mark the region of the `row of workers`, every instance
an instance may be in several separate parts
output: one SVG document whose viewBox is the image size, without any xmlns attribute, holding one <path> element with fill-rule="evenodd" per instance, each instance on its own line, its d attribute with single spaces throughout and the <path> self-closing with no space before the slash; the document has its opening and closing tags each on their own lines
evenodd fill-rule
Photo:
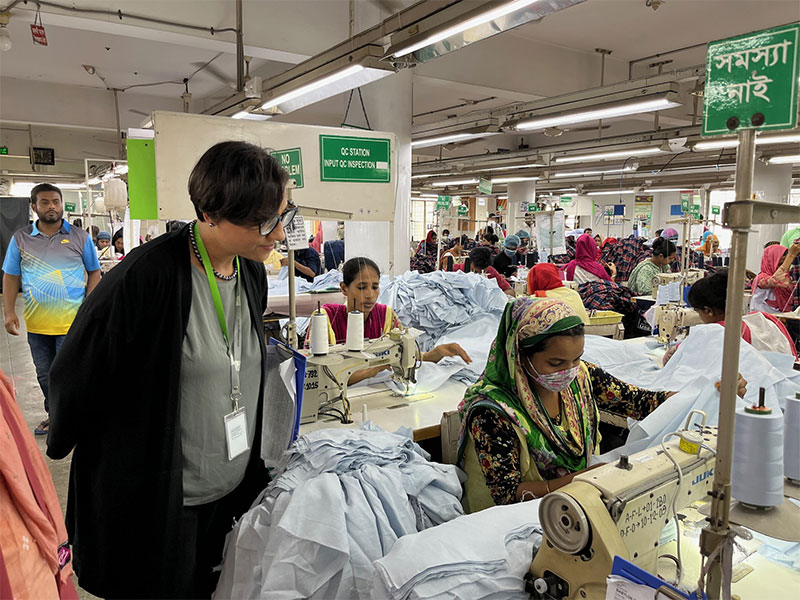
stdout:
<svg viewBox="0 0 800 600">
<path fill-rule="evenodd" d="M 208 597 L 214 588 L 225 537 L 233 519 L 244 513 L 271 478 L 260 457 L 262 439 L 278 434 L 262 418 L 263 406 L 273 399 L 264 377 L 269 368 L 262 323 L 268 292 L 264 263 L 296 212 L 285 196 L 287 174 L 267 151 L 243 142 L 224 142 L 207 149 L 193 169 L 187 188 L 198 219 L 135 249 L 102 280 L 82 304 L 49 373 L 51 421 L 46 454 L 57 460 L 72 455 L 66 522 L 69 541 L 57 527 L 45 549 L 61 558 L 70 542 L 81 587 L 101 597 Z M 673 393 L 636 389 L 583 360 L 584 320 L 570 304 L 548 294 L 561 287 L 551 265 L 531 270 L 532 295 L 508 303 L 483 377 L 467 391 L 459 407 L 464 419 L 459 451 L 469 477 L 465 496 L 470 509 L 539 497 L 561 486 L 587 467 L 598 446 L 598 407 L 641 419 Z M 365 332 L 376 337 L 385 331 L 387 309 L 376 302 L 380 272 L 373 262 L 359 259 L 344 266 L 347 307 L 365 312 Z M 239 452 L 232 452 L 230 420 L 237 419 L 245 438 Z M 698 292 L 692 301 L 699 311 L 711 312 L 717 305 Z M 48 559 L 42 564 L 59 576 L 59 562 Z M 331 312 L 331 327 L 342 329 L 337 316 L 343 309 Z M 130 574 L 131 555 L 141 576 Z M 427 358 L 436 361 L 446 353 L 441 349 Z M 104 390 L 115 389 L 112 402 Z"/>
</svg>

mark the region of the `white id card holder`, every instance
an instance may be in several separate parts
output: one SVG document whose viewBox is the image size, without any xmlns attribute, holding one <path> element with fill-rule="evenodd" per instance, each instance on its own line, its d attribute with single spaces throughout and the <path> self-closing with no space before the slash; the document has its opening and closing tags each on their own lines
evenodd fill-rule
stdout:
<svg viewBox="0 0 800 600">
<path fill-rule="evenodd" d="M 228 461 L 232 460 L 249 449 L 249 441 L 247 433 L 246 411 L 244 406 L 238 409 L 224 416 L 224 422 L 226 442 L 228 454 Z"/>
</svg>

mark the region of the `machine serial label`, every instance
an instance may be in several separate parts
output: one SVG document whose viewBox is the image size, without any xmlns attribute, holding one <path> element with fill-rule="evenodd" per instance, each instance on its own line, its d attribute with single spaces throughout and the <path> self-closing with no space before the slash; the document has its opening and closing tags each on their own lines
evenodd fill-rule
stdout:
<svg viewBox="0 0 800 600">
<path fill-rule="evenodd" d="M 664 520 L 668 511 L 668 495 L 664 493 L 652 499 L 637 507 L 625 512 L 624 517 L 624 523 L 621 521 L 619 532 L 621 537 L 624 538 L 652 525 L 656 524 L 662 529 L 664 525 Z"/>
<path fill-rule="evenodd" d="M 314 369 L 307 369 L 306 374 L 306 380 L 304 390 L 317 389 L 319 383 L 316 379 L 318 374 L 316 368 Z"/>
</svg>

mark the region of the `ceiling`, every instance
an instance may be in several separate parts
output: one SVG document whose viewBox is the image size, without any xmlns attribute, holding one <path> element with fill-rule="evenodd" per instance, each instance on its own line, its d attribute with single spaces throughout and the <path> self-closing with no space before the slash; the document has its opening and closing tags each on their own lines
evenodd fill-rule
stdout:
<svg viewBox="0 0 800 600">
<path fill-rule="evenodd" d="M 630 68 L 634 78 L 656 73 L 649 65 L 664 58 L 674 60 L 665 70 L 704 63 L 706 41 L 800 20 L 800 0 L 665 0 L 655 12 L 641 0 L 588 0 L 575 6 L 415 68 L 413 105 L 414 125 L 598 86 L 601 64 L 595 48 L 611 49 L 606 68 L 606 83 L 628 79 L 629 62 L 644 58 Z M 213 36 L 170 26 L 105 17 L 95 19 L 45 8 L 42 13 L 49 41 L 48 47 L 33 46 L 29 28 L 34 16 L 30 3 L 14 8 L 9 28 L 14 44 L 10 52 L 0 53 L 0 83 L 11 86 L 19 79 L 79 86 L 128 89 L 124 113 L 136 121 L 123 126 L 133 126 L 163 98 L 180 98 L 183 78 L 192 76 L 188 87 L 193 96 L 192 110 L 200 110 L 231 94 L 236 73 L 233 35 L 221 33 Z M 250 73 L 267 79 L 348 38 L 349 0 L 244 0 L 244 38 L 247 54 L 253 56 Z M 234 17 L 230 0 L 172 0 L 165 2 L 130 0 L 84 0 L 79 6 L 118 10 L 207 27 L 232 27 Z M 525 135 L 508 134 L 466 145 L 430 148 L 414 153 L 417 160 L 492 152 L 553 144 L 553 140 L 537 132 Z M 348 100 L 346 95 L 324 101 L 287 116 L 290 121 L 339 126 Z M 414 0 L 356 0 L 355 31 L 365 30 L 394 12 L 410 6 Z M 652 116 L 607 121 L 602 137 L 652 130 Z M 691 104 L 669 113 L 660 126 L 679 126 L 690 122 Z M 568 131 L 556 140 L 560 143 L 597 137 L 598 131 Z M 361 119 L 360 108 L 354 101 L 348 121 Z M 86 72 L 82 65 L 92 65 L 105 81 Z M 131 87 L 157 82 L 172 82 L 155 86 Z M 211 67 L 194 72 L 210 60 Z"/>
</svg>

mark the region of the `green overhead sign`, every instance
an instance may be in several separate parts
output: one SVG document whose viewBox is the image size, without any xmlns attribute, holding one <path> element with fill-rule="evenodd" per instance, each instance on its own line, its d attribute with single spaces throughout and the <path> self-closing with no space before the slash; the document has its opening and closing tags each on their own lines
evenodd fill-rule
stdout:
<svg viewBox="0 0 800 600">
<path fill-rule="evenodd" d="M 798 110 L 798 64 L 800 60 L 800 22 L 727 39 L 708 43 L 706 81 L 704 96 L 703 135 L 713 135 L 733 132 L 743 129 L 774 130 L 790 129 L 796 127 Z"/>
<path fill-rule="evenodd" d="M 711 209 L 712 215 L 719 215 L 721 211 L 720 210 L 720 206 L 712 206 Z"/>
<path fill-rule="evenodd" d="M 437 197 L 436 210 L 449 210 L 451 203 L 451 196 L 441 196 L 441 195 Z"/>
<path fill-rule="evenodd" d="M 320 172 L 321 181 L 338 182 L 353 182 L 386 183 L 390 182 L 390 172 L 391 148 L 389 139 L 344 136 L 320 135 L 320 155 L 321 159 Z"/>
<path fill-rule="evenodd" d="M 478 188 L 480 194 L 492 194 L 492 181 L 488 179 L 480 178 Z"/>
<path fill-rule="evenodd" d="M 462 206 L 458 206 L 457 211 L 458 216 L 467 216 L 468 214 L 469 209 L 467 205 L 460 205 Z"/>
<path fill-rule="evenodd" d="M 278 160 L 281 166 L 288 172 L 290 179 L 294 179 L 298 189 L 304 187 L 303 174 L 302 157 L 300 148 L 274 151 L 271 155 Z"/>
<path fill-rule="evenodd" d="M 692 199 L 693 193 L 690 191 L 680 191 L 681 205 L 681 210 L 685 213 L 691 210 Z"/>
<path fill-rule="evenodd" d="M 76 204 L 73 202 L 66 202 L 65 201 L 64 206 L 66 212 L 75 212 L 76 210 Z"/>
</svg>

